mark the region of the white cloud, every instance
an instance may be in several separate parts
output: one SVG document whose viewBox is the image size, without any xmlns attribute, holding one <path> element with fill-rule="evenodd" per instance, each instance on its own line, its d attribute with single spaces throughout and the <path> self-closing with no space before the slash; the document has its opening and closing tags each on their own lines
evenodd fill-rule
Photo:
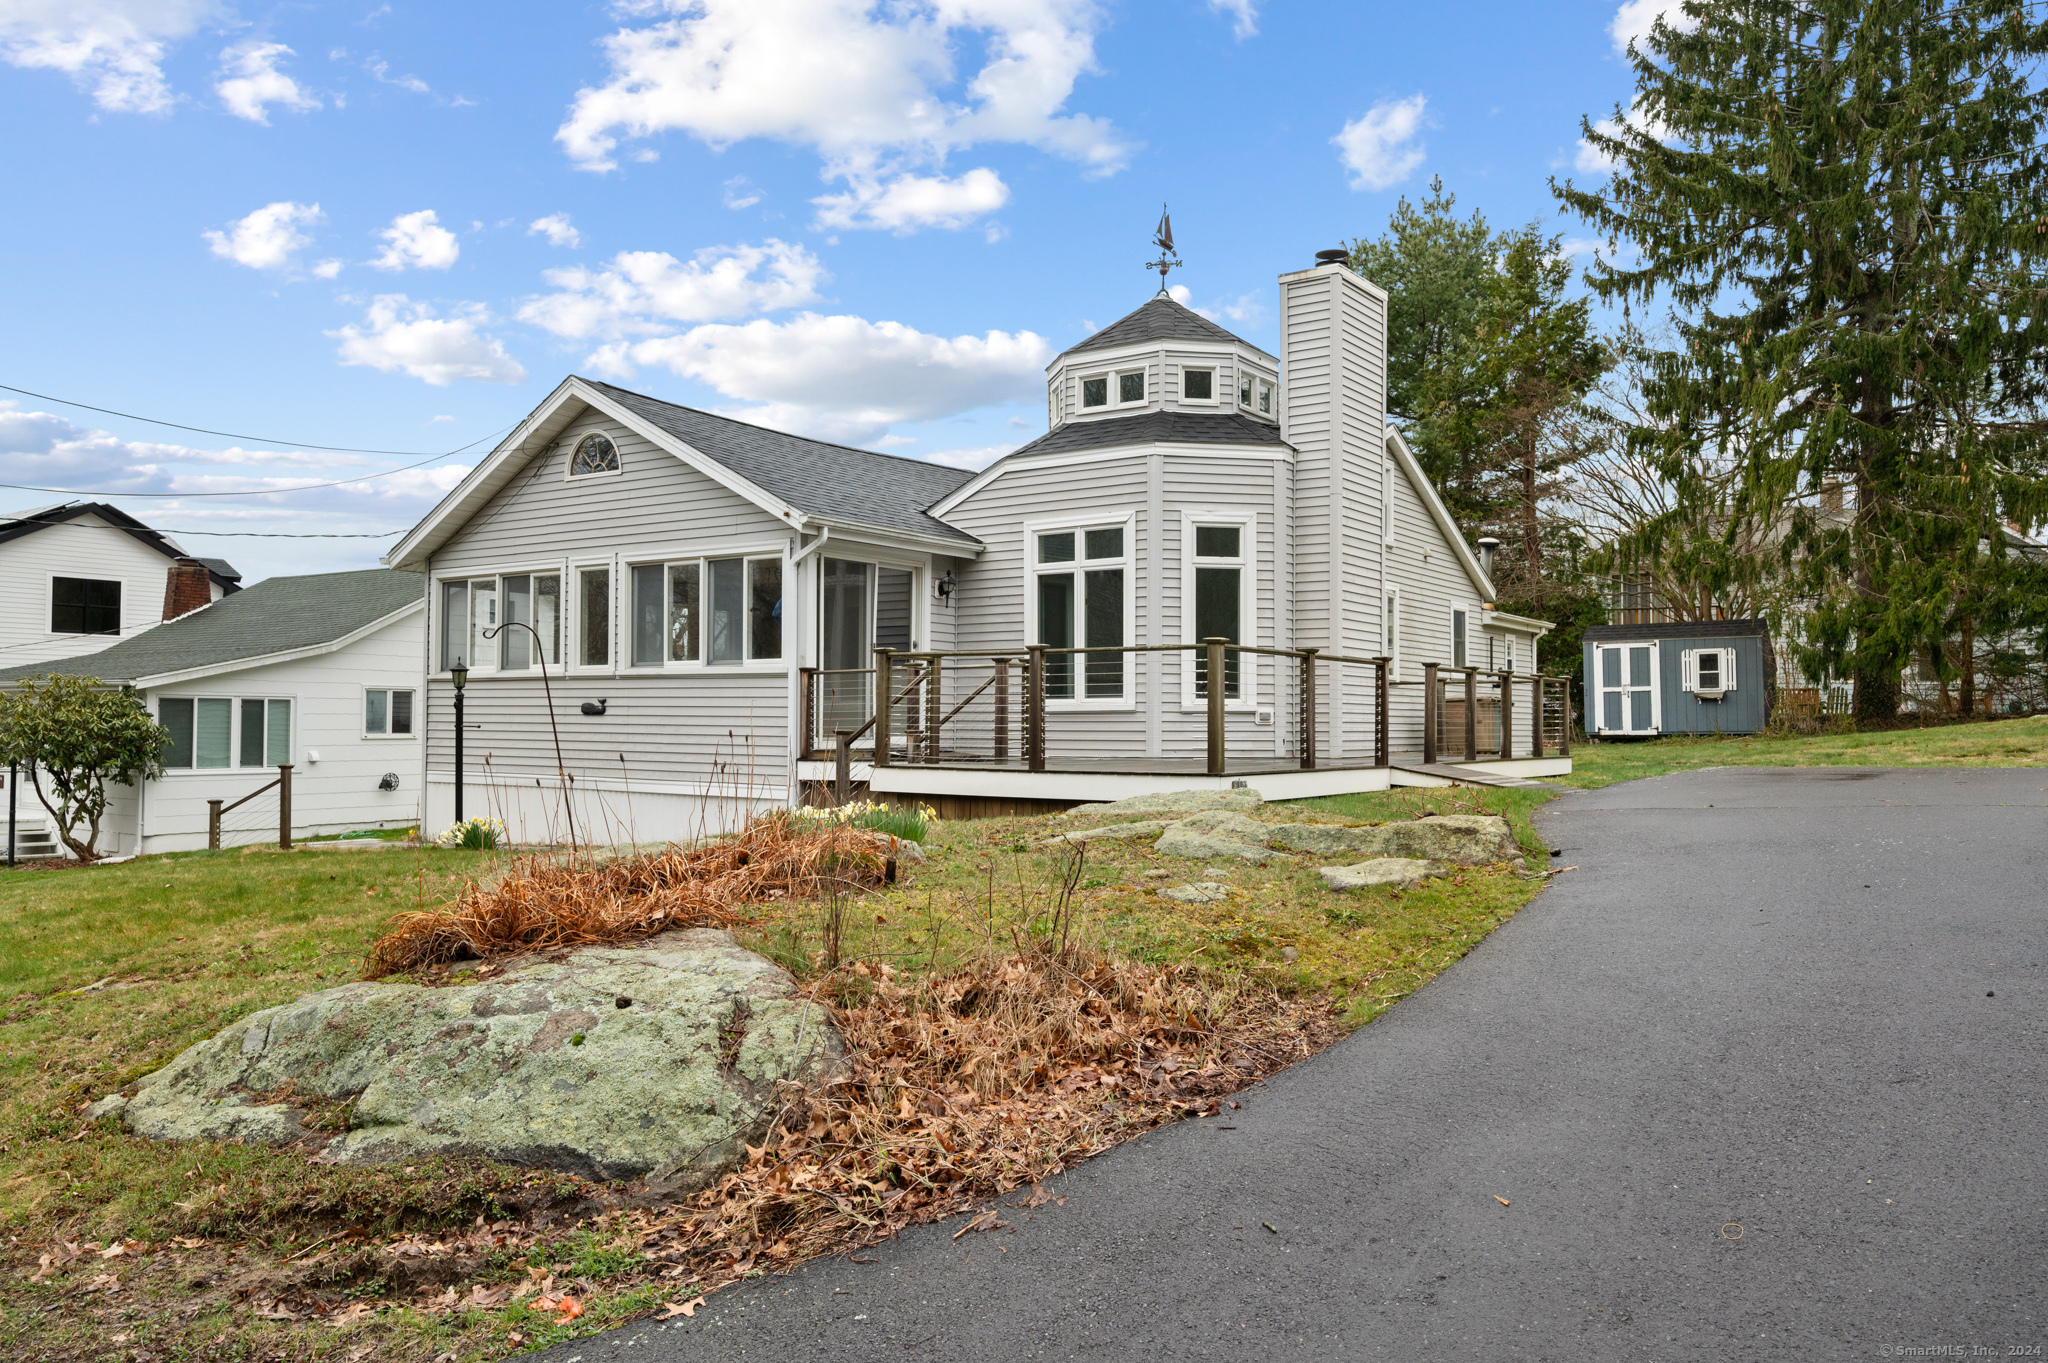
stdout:
<svg viewBox="0 0 2048 1363">
<path fill-rule="evenodd" d="M 742 210 L 761 202 L 764 196 L 760 190 L 751 184 L 747 176 L 742 175 L 731 178 L 724 182 L 723 204 L 729 209 Z"/>
<path fill-rule="evenodd" d="M 1248 325 L 1263 320 L 1266 315 L 1266 307 L 1262 296 L 1256 291 L 1245 293 L 1230 301 L 1219 304 L 1212 308 L 1192 304 L 1192 292 L 1186 285 L 1173 285 L 1167 290 L 1170 297 L 1200 315 L 1218 323 L 1230 321 Z"/>
<path fill-rule="evenodd" d="M 687 264 L 664 252 L 621 252 L 602 268 L 573 267 L 549 270 L 542 276 L 559 291 L 530 301 L 519 310 L 518 318 L 568 338 L 641 336 L 672 330 L 672 325 L 736 318 L 815 302 L 826 273 L 817 258 L 804 247 L 771 238 L 758 245 L 717 246 L 699 250 Z"/>
<path fill-rule="evenodd" d="M 293 55 L 293 50 L 283 44 L 250 40 L 229 47 L 220 54 L 221 63 L 215 90 L 225 108 L 234 115 L 267 126 L 269 106 L 273 103 L 293 112 L 305 112 L 321 108 L 321 101 L 304 90 L 295 80 L 276 69 L 280 59 Z"/>
<path fill-rule="evenodd" d="M 1426 99 L 1419 93 L 1404 99 L 1379 101 L 1362 116 L 1348 123 L 1331 141 L 1339 148 L 1341 161 L 1350 172 L 1352 189 L 1382 190 L 1402 181 L 1422 164 L 1426 149 L 1413 143 L 1422 130 Z"/>
<path fill-rule="evenodd" d="M 98 107 L 113 112 L 165 113 L 177 102 L 160 69 L 167 45 L 192 34 L 203 24 L 225 16 L 218 0 L 8 0 L 0 6 L 0 58 L 19 68 L 56 70 L 70 75 L 81 88 L 89 88 Z"/>
<path fill-rule="evenodd" d="M 1680 32 L 1691 32 L 1697 25 L 1697 21 L 1683 13 L 1681 5 L 1674 0 L 1624 0 L 1608 26 L 1616 55 L 1626 56 L 1631 42 L 1642 45 L 1657 19 L 1662 18 L 1668 26 Z"/>
<path fill-rule="evenodd" d="M 573 225 L 568 213 L 555 213 L 536 220 L 528 226 L 529 235 L 538 234 L 546 236 L 551 246 L 576 248 L 581 245 L 581 234 Z"/>
<path fill-rule="evenodd" d="M 922 456 L 926 461 L 950 467 L 975 471 L 981 471 L 1019 447 L 1015 445 L 992 445 L 938 451 Z"/>
<path fill-rule="evenodd" d="M 432 209 L 396 216 L 390 227 L 379 233 L 387 244 L 379 257 L 370 262 L 375 268 L 397 271 L 410 267 L 447 270 L 458 260 L 459 244 L 454 233 L 437 225 L 437 215 Z"/>
<path fill-rule="evenodd" d="M 707 324 L 678 335 L 610 345 L 591 357 L 591 365 L 624 375 L 636 367 L 660 367 L 701 382 L 744 405 L 731 414 L 769 426 L 851 443 L 873 443 L 897 423 L 931 420 L 1005 402 L 1034 399 L 1042 390 L 1042 371 L 1052 352 L 1046 339 L 1028 331 L 945 337 L 927 334 L 899 323 L 805 313 L 783 322 L 758 320 L 742 325 Z"/>
<path fill-rule="evenodd" d="M 323 279 L 331 279 L 336 277 L 344 267 L 344 261 L 337 259 L 328 259 L 317 262 L 313 267 L 311 272 L 315 277 Z"/>
<path fill-rule="evenodd" d="M 1232 15 L 1233 19 L 1233 34 L 1241 42 L 1257 34 L 1257 0 L 1209 0 L 1210 8 L 1215 12 Z"/>
<path fill-rule="evenodd" d="M 904 235 L 922 227 L 959 228 L 1001 208 L 1009 200 L 1010 190 L 993 170 L 978 167 L 957 178 L 933 177 L 904 174 L 886 181 L 853 176 L 848 194 L 822 196 L 811 201 L 819 208 L 818 225 L 829 228 L 882 228 Z"/>
<path fill-rule="evenodd" d="M 208 230 L 202 233 L 215 255 L 251 269 L 280 270 L 291 267 L 296 252 L 311 244 L 312 238 L 298 229 L 318 224 L 325 217 L 319 205 L 278 200 L 228 224 L 227 231 Z M 325 267 L 315 266 L 316 275 Z"/>
<path fill-rule="evenodd" d="M 525 380 L 526 370 L 505 352 L 502 343 L 478 330 L 489 318 L 480 304 L 461 304 L 453 317 L 439 317 L 433 308 L 400 295 L 377 295 L 368 307 L 362 326 L 348 325 L 327 334 L 341 341 L 338 351 L 342 364 L 366 366 L 385 372 L 400 371 L 441 388 L 458 381 L 482 381 L 515 384 Z"/>
<path fill-rule="evenodd" d="M 889 182 L 915 168 L 940 166 L 948 154 L 986 141 L 1025 144 L 1077 161 L 1094 174 L 1111 174 L 1125 166 L 1132 149 L 1107 120 L 1064 110 L 1078 77 L 1095 69 L 1094 37 L 1103 12 L 1094 0 L 933 0 L 927 4 L 875 5 L 866 0 L 633 0 L 620 10 L 650 22 L 622 28 L 603 41 L 611 72 L 605 84 L 580 90 L 556 137 L 576 165 L 597 171 L 615 168 L 620 142 L 679 130 L 717 148 L 758 136 L 810 147 L 823 157 L 825 177 L 860 184 Z M 977 53 L 978 68 L 964 73 L 955 64 L 959 51 Z"/>
<path fill-rule="evenodd" d="M 380 57 L 374 57 L 365 63 L 365 70 L 381 83 L 390 84 L 413 93 L 432 94 L 431 87 L 423 80 L 413 75 L 389 76 L 389 63 Z"/>
</svg>

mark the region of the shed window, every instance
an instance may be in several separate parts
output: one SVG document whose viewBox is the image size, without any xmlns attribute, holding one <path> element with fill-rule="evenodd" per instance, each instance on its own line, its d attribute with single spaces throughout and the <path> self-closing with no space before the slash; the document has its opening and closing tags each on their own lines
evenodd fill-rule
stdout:
<svg viewBox="0 0 2048 1363">
<path fill-rule="evenodd" d="M 68 577 L 53 577 L 52 582 L 51 632 L 61 634 L 119 634 L 120 628 L 122 582 Z"/>
<path fill-rule="evenodd" d="M 1681 656 L 1681 689 L 1704 695 L 1717 696 L 1736 689 L 1736 657 L 1732 647 L 1687 649 Z"/>
</svg>

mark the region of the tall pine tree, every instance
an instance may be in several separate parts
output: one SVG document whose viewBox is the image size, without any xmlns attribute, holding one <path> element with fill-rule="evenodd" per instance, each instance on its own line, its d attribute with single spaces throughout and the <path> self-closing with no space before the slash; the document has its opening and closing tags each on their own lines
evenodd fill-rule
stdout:
<svg viewBox="0 0 2048 1363">
<path fill-rule="evenodd" d="M 1639 302 L 1662 290 L 1678 308 L 1681 347 L 1656 356 L 1646 392 L 1659 423 L 1634 433 L 1681 484 L 1708 443 L 1740 463 L 1735 522 L 1786 520 L 1817 604 L 1807 628 L 1813 663 L 1854 676 L 1858 720 L 1885 721 L 1896 716 L 1901 668 L 1917 648 L 1945 636 L 1957 596 L 1951 566 L 1977 543 L 2002 553 L 2001 519 L 2035 524 L 2048 508 L 2044 463 L 2044 257 L 2048 257 L 2048 169 L 2040 143 L 2048 108 L 2035 65 L 2048 49 L 2048 29 L 2022 0 L 1685 0 L 1686 32 L 1661 21 L 1632 57 L 1638 92 L 1630 113 L 1585 135 L 1616 167 L 1604 187 L 1557 186 L 1559 197 L 1611 240 L 1634 246 L 1639 265 L 1595 264 L 1589 280 L 1606 299 Z M 1787 509 L 1794 495 L 1835 477 L 1855 488 L 1854 516 L 1823 521 Z"/>
</svg>

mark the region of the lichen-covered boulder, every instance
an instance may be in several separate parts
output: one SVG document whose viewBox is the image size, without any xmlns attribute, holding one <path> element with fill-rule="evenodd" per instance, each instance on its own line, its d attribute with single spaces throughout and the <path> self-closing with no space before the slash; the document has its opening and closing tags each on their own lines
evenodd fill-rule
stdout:
<svg viewBox="0 0 2048 1363">
<path fill-rule="evenodd" d="M 1272 860 L 1272 854 L 1264 844 L 1271 827 L 1231 810 L 1216 809 L 1198 812 L 1167 826 L 1154 848 L 1162 855 L 1189 859 L 1210 860 L 1228 857 L 1253 862 Z"/>
<path fill-rule="evenodd" d="M 1416 859 L 1388 857 L 1373 859 L 1356 865 L 1321 867 L 1319 873 L 1327 888 L 1336 891 L 1346 891 L 1375 886 L 1392 886 L 1396 888 L 1411 888 L 1426 878 L 1446 874 L 1449 868 L 1440 863 Z"/>
<path fill-rule="evenodd" d="M 1041 841 L 1036 845 L 1042 849 L 1056 849 L 1065 844 L 1082 843 L 1093 840 L 1139 841 L 1154 837 L 1170 826 L 1164 821 L 1151 820 L 1113 824 L 1091 829 L 1070 831 Z"/>
<path fill-rule="evenodd" d="M 319 1143 L 327 1132 L 322 1158 L 341 1163 L 378 1163 L 437 1153 L 471 1154 L 608 1178 L 653 1174 L 681 1185 L 700 1185 L 743 1158 L 745 1141 L 764 1129 L 780 1088 L 835 1076 L 845 1063 L 842 1041 L 822 1008 L 798 997 L 792 978 L 721 930 L 672 931 L 640 944 L 523 958 L 489 981 L 436 986 L 366 981 L 324 991 L 241 1019 L 145 1078 L 120 1114 L 132 1131 L 149 1137 Z"/>
<path fill-rule="evenodd" d="M 1255 808 L 1264 802 L 1258 791 L 1247 789 L 1197 790 L 1152 793 L 1130 797 L 1113 802 L 1078 805 L 1066 812 L 1066 817 L 1105 816 L 1124 814 L 1177 814 L 1208 810 L 1242 810 Z"/>
<path fill-rule="evenodd" d="M 1335 827 L 1327 825 L 1287 824 L 1267 827 L 1268 838 L 1275 846 L 1332 857 L 1348 855 L 1364 858 L 1394 857 L 1440 861 L 1464 865 L 1487 865 L 1521 858 L 1523 853 L 1506 819 L 1495 816 L 1471 815 L 1446 815 L 1365 827 Z"/>
</svg>

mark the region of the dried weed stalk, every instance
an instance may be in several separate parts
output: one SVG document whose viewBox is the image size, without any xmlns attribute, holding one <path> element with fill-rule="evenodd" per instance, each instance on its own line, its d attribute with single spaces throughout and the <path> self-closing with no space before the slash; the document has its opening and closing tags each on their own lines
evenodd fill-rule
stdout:
<svg viewBox="0 0 2048 1363">
<path fill-rule="evenodd" d="M 874 886 L 883 882 L 893 850 L 891 839 L 856 829 L 808 826 L 779 812 L 756 817 L 738 836 L 693 849 L 671 847 L 655 854 L 603 860 L 591 857 L 521 856 L 494 882 L 470 882 L 446 909 L 399 914 L 370 949 L 367 979 L 457 961 L 533 951 L 635 941 L 674 927 L 731 926 L 745 920 L 745 910 L 778 891 L 790 897 L 810 897 L 826 886 Z"/>
</svg>

